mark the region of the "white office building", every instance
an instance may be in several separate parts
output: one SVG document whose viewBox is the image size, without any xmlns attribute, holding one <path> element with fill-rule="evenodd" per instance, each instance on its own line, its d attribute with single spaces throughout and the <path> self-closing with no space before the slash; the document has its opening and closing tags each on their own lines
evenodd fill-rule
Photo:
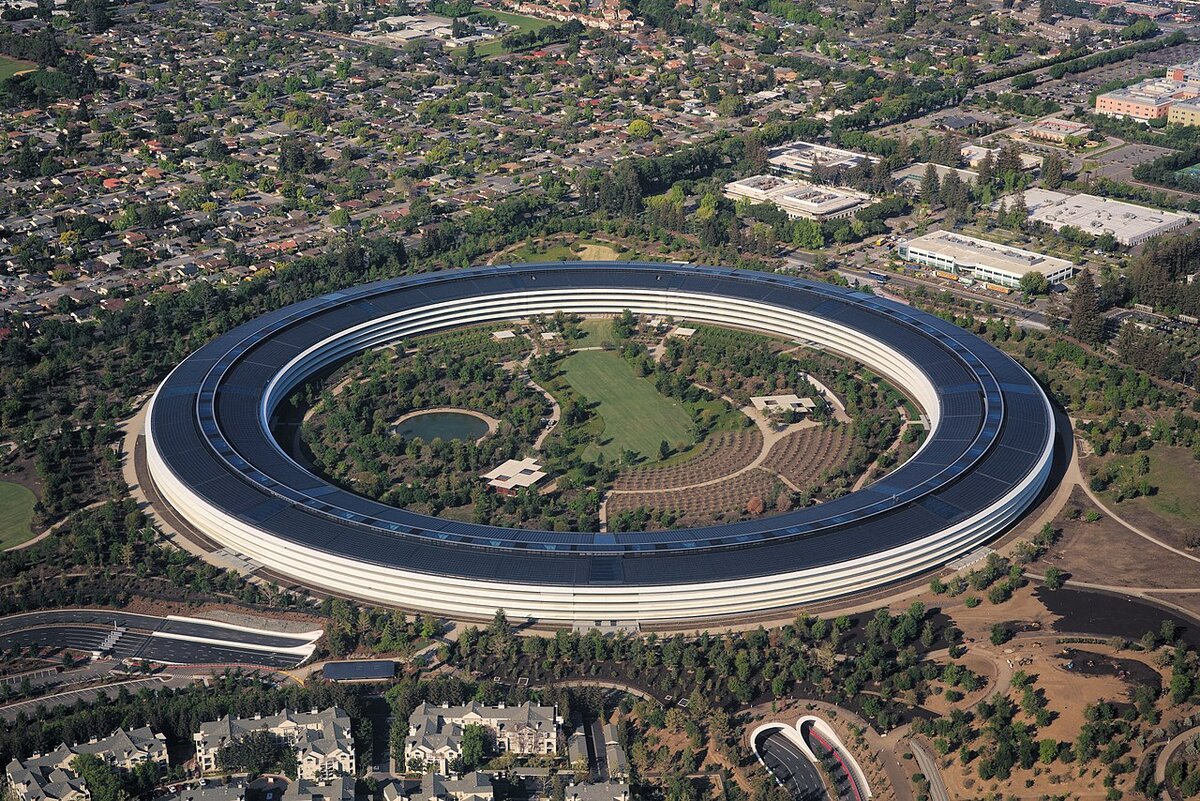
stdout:
<svg viewBox="0 0 1200 801">
<path fill-rule="evenodd" d="M 728 183 L 724 186 L 723 193 L 727 198 L 734 200 L 745 200 L 755 203 L 771 203 L 794 219 L 800 218 L 820 221 L 848 217 L 857 210 L 871 204 L 873 198 L 868 194 L 842 188 L 814 185 L 801 181 L 770 175 L 756 175 L 741 180 Z"/>
<path fill-rule="evenodd" d="M 1185 227 L 1188 223 L 1187 218 L 1179 214 L 1086 194 L 1068 195 L 1064 193 L 1034 188 L 1025 191 L 1024 197 L 1030 220 L 1046 224 L 1055 231 L 1071 226 L 1094 236 L 1110 234 L 1123 246 L 1136 246 L 1155 236 Z"/>
<path fill-rule="evenodd" d="M 936 231 L 900 243 L 897 250 L 901 258 L 938 270 L 1009 288 L 1017 288 L 1022 277 L 1030 273 L 1039 272 L 1051 282 L 1060 282 L 1070 278 L 1076 266 L 1070 261 L 947 231 Z"/>
</svg>

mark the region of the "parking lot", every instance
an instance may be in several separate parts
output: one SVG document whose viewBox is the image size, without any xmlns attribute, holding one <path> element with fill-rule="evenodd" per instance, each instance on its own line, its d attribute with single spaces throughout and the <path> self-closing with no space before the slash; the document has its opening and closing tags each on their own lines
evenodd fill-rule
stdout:
<svg viewBox="0 0 1200 801">
<path fill-rule="evenodd" d="M 1093 176 L 1102 177 L 1124 182 L 1132 179 L 1132 170 L 1139 165 L 1150 162 L 1174 152 L 1170 149 L 1146 144 L 1129 143 L 1094 157 L 1085 157 L 1085 169 L 1090 169 Z"/>
</svg>

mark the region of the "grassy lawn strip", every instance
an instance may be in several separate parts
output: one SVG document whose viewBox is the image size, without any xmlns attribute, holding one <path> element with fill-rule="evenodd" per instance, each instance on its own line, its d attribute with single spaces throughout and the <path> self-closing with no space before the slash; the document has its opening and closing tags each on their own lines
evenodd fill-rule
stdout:
<svg viewBox="0 0 1200 801">
<path fill-rule="evenodd" d="M 0 80 L 4 80 L 18 73 L 37 69 L 37 65 L 31 62 L 21 60 L 0 54 Z"/>
<path fill-rule="evenodd" d="M 568 343 L 570 348 L 575 349 L 594 347 L 600 347 L 606 342 L 614 345 L 615 341 L 613 330 L 615 321 L 611 318 L 598 318 L 594 319 L 586 319 L 581 322 L 579 328 L 586 336 Z"/>
<path fill-rule="evenodd" d="M 686 447 L 693 439 L 691 421 L 686 409 L 677 402 L 660 394 L 649 380 L 637 376 L 631 366 L 614 351 L 586 351 L 573 354 L 563 362 L 566 381 L 572 388 L 590 402 L 599 404 L 595 411 L 604 421 L 604 433 L 600 447 L 608 458 L 618 457 L 625 448 L 652 459 L 657 459 L 660 441 L 665 440 L 675 449 Z"/>
<path fill-rule="evenodd" d="M 27 488 L 17 484 L 0 481 L 0 550 L 4 550 L 27 540 L 32 537 L 31 526 L 34 506 L 36 499 L 34 494 Z"/>
</svg>

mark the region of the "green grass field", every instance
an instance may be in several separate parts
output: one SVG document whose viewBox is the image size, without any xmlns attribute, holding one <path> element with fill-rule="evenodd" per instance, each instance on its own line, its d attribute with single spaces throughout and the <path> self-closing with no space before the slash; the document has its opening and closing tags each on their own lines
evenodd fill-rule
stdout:
<svg viewBox="0 0 1200 801">
<path fill-rule="evenodd" d="M 597 319 L 586 319 L 581 322 L 579 328 L 585 334 L 583 338 L 571 341 L 568 346 L 573 349 L 599 347 L 605 342 L 614 343 L 613 327 L 615 321 L 611 318 L 599 318 Z"/>
<path fill-rule="evenodd" d="M 31 524 L 36 497 L 27 487 L 9 482 L 0 481 L 0 550 L 4 550 L 32 538 Z"/>
<path fill-rule="evenodd" d="M 37 65 L 31 62 L 21 60 L 2 55 L 0 55 L 0 80 L 6 79 L 20 72 L 36 69 Z"/>
<path fill-rule="evenodd" d="M 607 458 L 617 458 L 625 448 L 653 460 L 657 460 L 660 441 L 665 440 L 675 449 L 686 447 L 693 439 L 691 420 L 685 408 L 678 402 L 660 394 L 649 380 L 637 376 L 631 366 L 614 351 L 586 351 L 573 354 L 563 362 L 566 382 L 589 402 L 599 404 L 593 411 L 603 419 L 604 429 L 599 448 Z"/>
<path fill-rule="evenodd" d="M 491 9 L 479 6 L 472 6 L 471 15 L 480 14 L 492 15 L 502 22 L 514 27 L 517 32 L 537 31 L 555 23 L 548 20 Z M 499 38 L 476 46 L 476 57 L 486 57 L 506 52 Z M 453 53 L 463 52 L 466 48 L 454 48 Z"/>
</svg>

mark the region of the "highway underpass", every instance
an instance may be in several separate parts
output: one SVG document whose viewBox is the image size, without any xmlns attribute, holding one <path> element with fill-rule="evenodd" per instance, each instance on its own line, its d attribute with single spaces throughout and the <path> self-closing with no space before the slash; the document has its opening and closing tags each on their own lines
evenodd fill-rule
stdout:
<svg viewBox="0 0 1200 801">
<path fill-rule="evenodd" d="M 762 732 L 755 738 L 754 749 L 763 763 L 781 785 L 790 792 L 796 801 L 829 801 L 830 797 L 817 767 L 781 729 L 773 729 Z"/>
</svg>

